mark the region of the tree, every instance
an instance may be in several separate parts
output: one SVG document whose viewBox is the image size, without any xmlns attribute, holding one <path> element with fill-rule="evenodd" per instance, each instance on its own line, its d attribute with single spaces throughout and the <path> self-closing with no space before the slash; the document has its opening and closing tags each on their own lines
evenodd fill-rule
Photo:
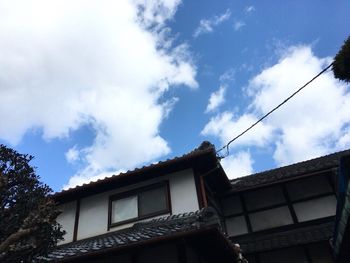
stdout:
<svg viewBox="0 0 350 263">
<path fill-rule="evenodd" d="M 64 234 L 60 225 L 56 222 L 56 218 L 60 213 L 54 202 L 49 196 L 52 191 L 48 186 L 40 182 L 35 170 L 29 163 L 33 158 L 32 156 L 21 154 L 12 149 L 0 144 L 0 247 L 0 262 L 29 262 L 35 257 L 39 255 L 43 255 L 52 247 L 56 245 L 58 240 L 61 240 Z"/>
<path fill-rule="evenodd" d="M 349 36 L 335 57 L 334 60 L 332 69 L 335 77 L 346 82 L 350 82 L 350 36 Z"/>
</svg>

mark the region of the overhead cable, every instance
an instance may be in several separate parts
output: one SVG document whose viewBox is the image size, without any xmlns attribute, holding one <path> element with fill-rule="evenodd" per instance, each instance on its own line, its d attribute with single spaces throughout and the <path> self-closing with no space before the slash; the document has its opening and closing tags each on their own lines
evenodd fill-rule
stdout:
<svg viewBox="0 0 350 263">
<path fill-rule="evenodd" d="M 235 137 L 231 140 L 225 145 L 223 147 L 216 151 L 217 155 L 220 151 L 226 149 L 226 153 L 225 156 L 219 156 L 220 158 L 224 158 L 228 156 L 229 154 L 229 148 L 230 144 L 242 136 L 259 123 L 279 108 L 293 97 L 317 78 L 328 70 L 333 64 L 333 62 L 325 68 L 310 80 L 292 94 L 282 102 L 275 107 L 263 116 L 249 127 Z"/>
</svg>

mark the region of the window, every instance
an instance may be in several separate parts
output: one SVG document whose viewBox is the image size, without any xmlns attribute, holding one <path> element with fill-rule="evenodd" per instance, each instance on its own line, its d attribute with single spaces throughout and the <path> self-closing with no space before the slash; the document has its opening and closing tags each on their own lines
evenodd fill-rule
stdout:
<svg viewBox="0 0 350 263">
<path fill-rule="evenodd" d="M 293 223 L 293 219 L 292 218 L 289 210 L 287 206 L 284 206 L 276 208 L 262 211 L 250 214 L 249 213 L 249 218 L 251 222 L 252 228 L 253 231 L 257 231 L 280 226 L 288 225 Z"/>
<path fill-rule="evenodd" d="M 239 196 L 237 195 L 233 196 L 229 196 L 223 199 L 222 200 L 222 204 L 224 215 L 227 216 L 241 213 L 242 211 L 241 201 L 239 200 Z"/>
<path fill-rule="evenodd" d="M 277 184 L 254 189 L 223 196 L 221 200 L 227 233 L 231 236 L 236 236 L 258 231 L 262 231 L 273 228 L 285 226 L 332 216 L 336 215 L 336 197 L 330 182 L 334 174 L 327 172 L 297 179 Z"/>
<path fill-rule="evenodd" d="M 245 219 L 244 220 L 244 216 L 236 216 L 238 217 L 234 217 L 226 219 L 226 221 L 227 233 L 231 236 L 235 236 L 248 233 L 248 231 Z"/>
<path fill-rule="evenodd" d="M 246 206 L 249 211 L 250 211 L 271 206 L 285 203 L 286 202 L 281 188 L 278 186 L 275 186 L 271 187 L 260 189 L 254 191 L 246 192 L 244 195 Z"/>
<path fill-rule="evenodd" d="M 132 196 L 113 201 L 112 202 L 112 217 L 111 224 L 125 221 L 133 218 L 137 218 L 138 216 L 138 211 L 137 196 Z"/>
<path fill-rule="evenodd" d="M 336 203 L 337 203 L 336 199 L 334 195 L 330 195 L 328 196 L 314 199 L 303 202 L 295 203 L 293 206 L 299 221 L 300 222 L 302 222 L 324 217 L 333 216 L 336 214 Z"/>
<path fill-rule="evenodd" d="M 287 183 L 287 187 L 288 193 L 293 204 L 293 208 L 295 212 L 298 222 L 303 222 L 316 219 L 325 217 L 334 216 L 336 212 L 336 198 L 334 194 L 327 174 L 300 179 Z"/>
<path fill-rule="evenodd" d="M 166 183 L 162 183 L 160 184 L 156 184 L 140 189 L 135 190 L 128 192 L 115 195 L 110 197 L 109 208 L 109 227 L 113 227 L 117 225 L 124 224 L 130 222 L 155 216 L 167 213 L 170 213 L 170 202 L 168 184 Z"/>
<path fill-rule="evenodd" d="M 301 179 L 294 181 L 291 182 L 287 184 L 288 193 L 292 201 L 300 200 L 301 199 L 319 195 L 321 194 L 332 193 L 333 191 L 329 182 L 325 176 L 314 176 L 305 179 Z"/>
</svg>

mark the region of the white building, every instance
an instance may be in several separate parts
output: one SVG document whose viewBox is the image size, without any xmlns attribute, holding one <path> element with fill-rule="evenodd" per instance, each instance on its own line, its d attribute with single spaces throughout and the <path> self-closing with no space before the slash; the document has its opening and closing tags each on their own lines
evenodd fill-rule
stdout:
<svg viewBox="0 0 350 263">
<path fill-rule="evenodd" d="M 350 154 L 349 150 L 230 181 L 221 166 L 213 146 L 205 141 L 200 147 L 183 156 L 124 173 L 57 193 L 53 196 L 63 211 L 57 219 L 66 231 L 65 240 L 43 260 L 62 262 L 120 262 L 124 263 L 161 262 L 187 263 L 198 262 L 237 262 L 242 261 L 239 247 L 233 244 L 239 243 L 246 258 L 251 262 L 265 263 L 269 262 L 322 263 L 334 262 L 334 257 L 339 263 L 347 255 L 343 253 L 347 235 L 344 226 L 335 228 L 341 220 L 335 220 L 338 190 L 338 174 L 340 157 Z M 347 220 L 344 205 L 337 209 L 343 214 L 342 221 Z M 331 244 L 337 245 L 334 251 Z M 342 200 L 347 200 L 343 193 Z"/>
</svg>

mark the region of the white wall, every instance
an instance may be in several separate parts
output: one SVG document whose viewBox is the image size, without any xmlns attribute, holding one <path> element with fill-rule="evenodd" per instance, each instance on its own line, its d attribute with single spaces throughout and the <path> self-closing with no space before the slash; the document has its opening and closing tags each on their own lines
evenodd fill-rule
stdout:
<svg viewBox="0 0 350 263">
<path fill-rule="evenodd" d="M 64 236 L 64 240 L 58 243 L 61 244 L 68 243 L 73 241 L 73 236 L 75 219 L 76 209 L 76 201 L 73 201 L 59 206 L 59 210 L 60 208 L 62 212 L 57 218 L 57 222 L 61 224 L 66 233 Z"/>
<path fill-rule="evenodd" d="M 81 199 L 78 231 L 77 240 L 82 239 L 106 233 L 108 225 L 108 208 L 109 196 L 118 193 L 141 187 L 161 181 L 168 180 L 170 189 L 172 213 L 177 214 L 187 212 L 195 211 L 199 209 L 197 196 L 193 172 L 190 168 L 182 171 L 167 175 L 161 176 L 130 186 L 121 188 Z M 135 222 L 134 223 L 122 225 L 117 227 L 111 228 L 112 231 L 132 226 Z"/>
<path fill-rule="evenodd" d="M 192 170 L 184 170 L 186 171 L 179 172 L 169 177 L 171 200 L 173 214 L 177 214 L 182 213 L 195 211 L 199 209 L 196 188 L 193 174 Z"/>
</svg>

